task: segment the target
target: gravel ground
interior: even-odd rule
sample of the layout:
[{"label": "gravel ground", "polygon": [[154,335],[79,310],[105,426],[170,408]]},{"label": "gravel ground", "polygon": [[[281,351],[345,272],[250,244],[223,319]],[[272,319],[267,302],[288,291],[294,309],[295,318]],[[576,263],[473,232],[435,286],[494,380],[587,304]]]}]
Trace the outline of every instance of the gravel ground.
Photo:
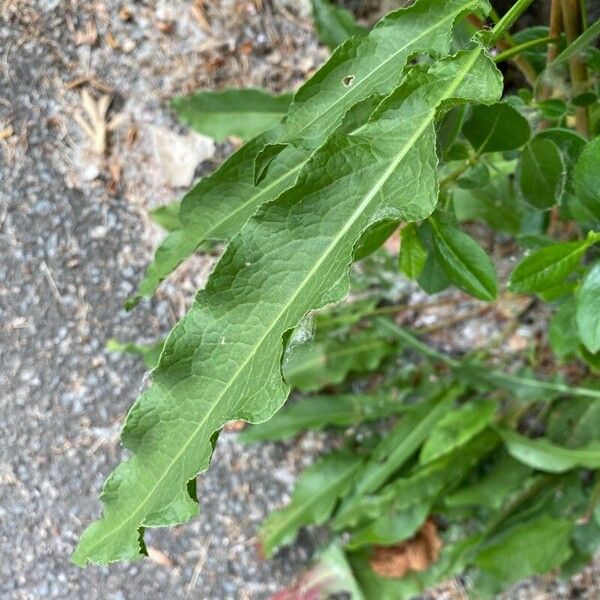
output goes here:
[{"label": "gravel ground", "polygon": [[[291,578],[299,563],[306,562],[311,540],[271,562],[260,561],[254,549],[256,527],[269,511],[283,503],[296,475],[322,446],[320,438],[306,438],[301,447],[263,446],[242,449],[231,432],[221,436],[210,473],[199,482],[202,516],[184,527],[147,533],[154,560],[82,571],[68,561],[82,527],[100,514],[97,495],[105,478],[124,456],[117,441],[122,419],[143,383],[144,369],[137,361],[108,354],[104,349],[108,337],[149,342],[167,331],[182,313],[209,266],[198,260],[150,303],[127,315],[120,307],[138,281],[160,234],[146,218],[148,208],[176,198],[182,191],[168,186],[168,177],[158,165],[152,147],[152,128],[178,132],[167,107],[169,97],[203,86],[263,85],[277,90],[296,86],[324,57],[303,18],[283,7],[276,14],[263,16],[252,2],[218,2],[206,11],[208,26],[200,23],[187,2],[61,2],[50,0],[36,2],[3,2],[0,11],[0,119],[2,166],[0,182],[0,599],[266,598]],[[119,124],[109,136],[105,152],[99,156],[74,115],[83,115],[82,94],[86,90],[95,100],[108,93],[113,99],[107,119]],[[220,147],[214,160],[200,165],[197,175],[214,167],[228,149]],[[240,56],[236,49],[248,41],[248,54]]]},{"label": "gravel ground", "polygon": [[[137,360],[109,355],[104,349],[107,338],[150,342],[165,333],[183,312],[211,266],[203,259],[192,260],[154,298],[128,315],[120,308],[138,281],[160,234],[147,218],[147,210],[181,195],[155,157],[154,132],[184,133],[166,108],[170,97],[199,88],[254,85],[279,90],[295,88],[327,55],[315,42],[304,2],[277,0],[189,2],[174,0],[136,2],[57,0],[4,0],[0,2],[0,444],[0,599],[135,599],[148,598],[264,599],[288,582],[309,557],[314,541],[310,534],[268,563],[260,560],[255,549],[255,529],[265,516],[285,501],[296,474],[310,462],[326,442],[325,437],[308,435],[294,443],[241,448],[232,431],[222,434],[210,471],[199,480],[202,515],[183,527],[146,533],[152,559],[134,564],[79,570],[68,560],[83,526],[100,513],[96,497],[107,474],[124,458],[117,439],[123,417],[144,382],[144,370]],[[598,570],[588,570],[568,585],[536,579],[511,593],[512,598],[597,598]],[[86,92],[99,105],[103,95],[112,99],[106,118],[91,124],[96,130],[110,122],[107,143],[93,142],[83,124]],[[196,169],[196,177],[213,169],[231,148],[224,146]],[[435,594],[434,598],[463,598],[461,588],[454,584]]]}]

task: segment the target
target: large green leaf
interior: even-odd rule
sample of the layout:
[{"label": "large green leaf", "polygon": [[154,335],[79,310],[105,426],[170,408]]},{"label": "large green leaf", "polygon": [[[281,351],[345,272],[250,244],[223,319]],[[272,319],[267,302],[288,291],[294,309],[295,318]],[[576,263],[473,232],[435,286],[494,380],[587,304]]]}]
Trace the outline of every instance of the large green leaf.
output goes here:
[{"label": "large green leaf", "polygon": [[319,430],[329,426],[343,427],[378,419],[404,412],[406,408],[405,404],[397,400],[381,395],[367,395],[338,394],[330,396],[319,396],[304,398],[278,412],[270,420],[246,429],[240,435],[240,440],[244,442],[250,442],[285,439],[308,430]]},{"label": "large green leaf", "polygon": [[344,42],[350,37],[356,35],[364,35],[368,31],[363,27],[358,25],[351,12],[340,7],[335,6],[328,0],[311,0],[314,21],[318,36],[320,41],[332,50]]},{"label": "large green leaf", "polygon": [[186,96],[178,96],[172,100],[171,105],[180,120],[196,131],[209,136],[219,142],[230,136],[235,136],[248,140],[277,124],[286,113],[292,98],[292,93],[277,96],[260,89],[246,88],[248,89],[231,89],[220,91],[202,91]]},{"label": "large green leaf", "polygon": [[[367,36],[352,38],[335,51],[322,68],[296,93],[284,126],[277,126],[249,142],[225,162],[215,173],[199,182],[183,199],[180,214],[182,229],[167,236],[158,249],[135,296],[128,302],[129,309],[142,298],[151,296],[163,279],[196,250],[201,242],[208,239],[229,240],[255,212],[260,205],[276,198],[283,190],[292,186],[313,149],[342,124],[345,115],[356,104],[378,94],[388,94],[401,82],[404,67],[413,54],[427,52],[443,55],[449,52],[454,22],[462,15],[481,8],[490,8],[486,0],[418,0],[413,6],[395,11],[383,18]],[[269,154],[272,160],[259,184],[255,186],[256,159],[266,146],[276,146],[280,152],[275,156]],[[302,149],[286,145],[299,139],[303,140]]]},{"label": "large green leaf", "polygon": [[491,60],[480,47],[435,63],[426,73],[415,69],[405,84],[384,101],[358,135],[334,135],[313,156],[295,184],[274,202],[264,205],[231,242],[188,313],[168,336],[158,365],[152,374],[152,384],[131,409],[123,429],[122,442],[134,454],[109,477],[103,492],[104,516],[85,531],[73,558],[76,563],[105,562],[140,556],[140,528],[185,522],[197,513],[198,505],[187,484],[209,466],[216,433],[230,420],[265,421],[283,404],[290,390],[281,377],[282,339],[310,311],[342,299],[348,293],[348,271],[355,244],[366,229],[384,219],[411,221],[427,217],[436,206],[438,189],[434,121],[440,107],[462,101],[496,102],[502,91],[502,77]]},{"label": "large green leaf", "polygon": [[584,240],[550,245],[539,249],[526,256],[512,272],[509,283],[509,289],[514,292],[524,293],[533,292],[543,292],[560,284],[576,269],[586,251],[596,240],[597,236],[593,234]]},{"label": "large green leaf", "polygon": [[573,180],[575,192],[579,201],[595,219],[600,219],[600,137],[598,137],[587,144],[576,163],[573,175]]},{"label": "large green leaf", "polygon": [[583,468],[596,469],[600,468],[600,441],[592,441],[580,448],[567,448],[553,444],[546,438],[531,439],[512,431],[503,429],[499,431],[508,451],[514,458],[531,467],[543,471],[553,473],[561,473],[576,468]]},{"label": "large green leaf", "polygon": [[456,227],[442,221],[430,219],[433,235],[433,241],[437,261],[442,268],[447,278],[459,288],[480,299],[489,301],[495,299],[497,292],[497,278],[495,269],[491,260],[482,248],[469,236]]},{"label": "large green leaf", "polygon": [[503,582],[511,582],[538,573],[544,573],[558,566],[567,560],[572,552],[569,541],[573,523],[568,520],[557,519],[547,516],[543,516],[534,520],[513,527],[493,542],[487,545],[479,554],[476,560],[477,566]]},{"label": "large green leaf", "polygon": [[[600,350],[600,260],[592,268],[585,277],[579,290],[577,296],[576,319],[580,340],[590,353],[594,354]],[[600,170],[600,163],[597,165]]]},{"label": "large green leaf", "polygon": [[331,514],[339,497],[348,489],[361,463],[361,458],[358,454],[338,452],[325,456],[302,474],[296,482],[290,503],[283,509],[272,513],[263,523],[258,533],[265,556],[270,557],[279,546],[290,543],[295,537],[300,527],[311,524],[316,525],[324,523]]}]

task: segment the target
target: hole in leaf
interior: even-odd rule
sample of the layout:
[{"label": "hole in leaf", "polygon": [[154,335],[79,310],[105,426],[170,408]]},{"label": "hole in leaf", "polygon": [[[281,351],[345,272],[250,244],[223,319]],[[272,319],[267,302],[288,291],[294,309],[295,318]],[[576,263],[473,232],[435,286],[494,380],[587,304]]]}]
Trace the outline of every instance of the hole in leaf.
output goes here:
[{"label": "hole in leaf", "polygon": [[353,83],[355,78],[353,75],[349,75],[345,77],[344,77],[342,81],[342,82],[345,87],[350,87]]}]

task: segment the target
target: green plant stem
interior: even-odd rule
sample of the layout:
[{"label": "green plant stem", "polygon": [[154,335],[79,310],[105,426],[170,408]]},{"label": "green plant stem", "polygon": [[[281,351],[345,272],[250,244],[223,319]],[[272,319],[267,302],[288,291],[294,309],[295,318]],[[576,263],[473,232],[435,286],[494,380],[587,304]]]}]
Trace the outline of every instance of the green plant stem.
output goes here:
[{"label": "green plant stem", "polygon": [[440,188],[444,188],[458,179],[463,173],[476,164],[479,157],[478,155],[475,155],[466,160],[465,163],[449,174],[440,181]]},{"label": "green plant stem", "polygon": [[[561,0],[562,17],[568,44],[572,44],[576,40],[583,31],[581,8],[580,0]],[[587,69],[585,61],[581,56],[576,53],[569,58],[569,69],[573,94],[575,96],[585,92],[587,88]],[[577,106],[575,112],[576,130],[586,138],[589,134],[589,127],[588,108],[585,106]]]},{"label": "green plant stem", "polygon": [[537,46],[549,44],[553,44],[558,38],[551,36],[547,36],[545,37],[531,40],[510,48],[500,53],[494,57],[494,61],[498,63],[502,62],[524,51]]},{"label": "green plant stem", "polygon": [[[487,365],[481,364],[481,374],[489,384],[501,389],[510,388],[510,384],[524,386],[561,394],[568,396],[588,398],[600,400],[600,390],[572,386],[565,384],[538,380],[522,377],[491,369]],[[438,351],[421,341],[405,329],[399,327],[387,319],[377,320],[381,328],[427,357],[444,363],[452,369],[460,369],[462,365],[461,361],[452,358]]]},{"label": "green plant stem", "polygon": [[[530,86],[534,87],[537,77],[537,73],[529,61],[523,56],[517,54],[510,59],[522,74]],[[513,38],[506,32],[502,40],[497,40],[496,45],[499,50],[506,51],[515,45]],[[468,19],[473,26],[483,31],[485,30],[486,24],[474,14],[468,16]],[[490,16],[496,24],[499,20],[498,15],[494,11]]]},{"label": "green plant stem", "polygon": [[499,39],[503,37],[510,28],[533,2],[533,0],[517,0],[515,3],[503,17],[499,20],[491,31],[488,39],[490,43],[494,43]]}]

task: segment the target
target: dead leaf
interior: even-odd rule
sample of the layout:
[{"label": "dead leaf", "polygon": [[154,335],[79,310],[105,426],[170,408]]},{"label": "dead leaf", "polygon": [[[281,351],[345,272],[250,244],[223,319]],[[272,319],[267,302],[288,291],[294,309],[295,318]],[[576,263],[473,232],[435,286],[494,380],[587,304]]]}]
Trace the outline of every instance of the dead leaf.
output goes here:
[{"label": "dead leaf", "polygon": [[192,13],[194,17],[197,21],[203,31],[208,34],[212,34],[212,29],[210,24],[206,16],[203,0],[195,0],[195,1],[191,8]]},{"label": "dead leaf", "polygon": [[192,182],[196,167],[203,161],[211,159],[215,153],[215,145],[212,138],[194,133],[183,136],[161,127],[155,126],[151,130],[154,143],[155,152],[166,183],[172,187],[188,187]]},{"label": "dead leaf", "polygon": [[75,113],[74,118],[86,135],[90,138],[95,152],[100,155],[103,155],[106,149],[107,127],[107,112],[112,100],[111,96],[107,95],[102,95],[97,101],[92,97],[87,90],[83,90],[81,96],[82,106],[88,117],[87,122],[81,113]]},{"label": "dead leaf", "polygon": [[118,15],[121,20],[125,22],[130,22],[133,18],[133,12],[131,8],[127,6],[124,6],[119,9]]},{"label": "dead leaf", "polygon": [[75,32],[74,41],[76,46],[86,45],[93,46],[95,45],[97,40],[98,34],[96,26],[93,20],[87,22],[84,27],[84,28]]},{"label": "dead leaf", "polygon": [[89,138],[92,143],[93,150],[100,156],[104,155],[107,145],[107,133],[116,129],[122,125],[126,119],[126,116],[122,114],[117,115],[109,121],[107,117],[108,110],[112,101],[112,97],[107,94],[102,95],[96,100],[87,90],[83,90],[81,94],[81,101],[83,110],[87,116],[87,121],[79,111],[74,114],[74,119]]},{"label": "dead leaf", "polygon": [[436,562],[443,544],[437,533],[437,527],[433,519],[429,519],[414,537],[400,544],[389,546],[379,546],[374,548],[374,552],[370,559],[371,566],[375,572],[383,577],[396,578],[401,578],[407,573],[413,571],[423,571]]},{"label": "dead leaf", "polygon": [[170,568],[174,568],[174,563],[167,554],[156,548],[151,546],[147,547],[148,558],[153,562],[162,566]]},{"label": "dead leaf", "polygon": [[107,44],[110,48],[114,50],[118,50],[120,48],[120,44],[119,43],[111,32],[107,32],[105,38]]},{"label": "dead leaf", "polygon": [[237,420],[238,421],[233,421],[226,424],[223,429],[228,432],[235,432],[243,430],[246,426],[246,422],[245,421]]},{"label": "dead leaf", "polygon": [[14,129],[10,126],[0,130],[0,140],[8,139],[9,138],[14,134]]}]

